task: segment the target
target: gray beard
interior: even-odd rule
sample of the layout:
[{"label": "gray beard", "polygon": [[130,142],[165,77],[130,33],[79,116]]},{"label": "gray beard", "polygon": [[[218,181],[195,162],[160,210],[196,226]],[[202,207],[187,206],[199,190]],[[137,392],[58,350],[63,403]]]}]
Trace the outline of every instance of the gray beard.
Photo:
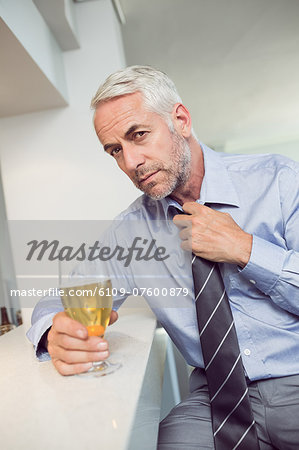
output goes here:
[{"label": "gray beard", "polygon": [[[191,153],[190,148],[186,140],[180,136],[176,131],[172,132],[173,142],[172,153],[171,151],[170,158],[171,164],[169,167],[165,168],[163,164],[159,162],[154,163],[144,169],[139,169],[136,173],[136,177],[134,181],[135,186],[151,198],[155,200],[159,200],[168,196],[175,190],[186,183],[190,177],[191,167]],[[157,170],[164,171],[168,176],[165,187],[162,192],[155,194],[151,192],[152,188],[158,185],[154,181],[143,188],[139,180],[147,173],[157,171]]]}]

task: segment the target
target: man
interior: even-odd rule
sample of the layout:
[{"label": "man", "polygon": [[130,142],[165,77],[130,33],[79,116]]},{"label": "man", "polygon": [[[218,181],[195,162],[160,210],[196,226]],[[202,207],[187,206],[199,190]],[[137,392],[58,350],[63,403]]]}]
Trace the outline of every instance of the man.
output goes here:
[{"label": "man", "polygon": [[[191,377],[191,395],[175,408],[160,425],[158,449],[203,448],[215,448],[276,449],[298,449],[299,442],[299,237],[299,164],[278,155],[235,155],[215,153],[197,140],[192,129],[190,113],[182,103],[171,80],[164,74],[149,67],[133,66],[111,75],[99,89],[93,100],[95,130],[104,150],[114,158],[119,167],[144,194],[119,217],[125,222],[133,214],[141,215],[146,222],[156,218],[173,221],[180,230],[182,252],[191,249],[194,255],[219,264],[234,323],[243,366],[242,378],[248,386],[249,406],[255,420],[259,444],[246,445],[246,433],[253,430],[248,427],[234,446],[216,444],[215,430],[211,423],[210,398],[207,385],[207,368],[201,347],[193,292],[188,300],[192,306],[178,312],[178,308],[155,308],[156,315],[188,362],[196,368]],[[92,362],[105,359],[108,355],[108,345],[105,340],[94,337],[87,339],[86,328],[61,313],[61,305],[57,299],[46,315],[42,310],[42,303],[36,307],[29,336],[39,351],[43,351],[40,338],[52,324],[48,336],[47,349],[57,370],[64,376],[89,370]],[[180,270],[190,276],[180,280],[192,293],[191,268],[177,260]],[[165,266],[159,266],[159,275],[170,271],[165,260]],[[126,287],[126,293],[132,289],[132,281]],[[112,313],[111,322],[116,321],[117,313]],[[145,296],[150,305],[153,298]],[[137,286],[139,279],[133,277]]]}]

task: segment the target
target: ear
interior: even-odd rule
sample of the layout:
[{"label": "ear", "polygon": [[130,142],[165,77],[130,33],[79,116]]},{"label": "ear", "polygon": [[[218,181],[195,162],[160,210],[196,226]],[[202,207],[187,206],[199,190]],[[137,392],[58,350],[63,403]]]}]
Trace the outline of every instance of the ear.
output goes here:
[{"label": "ear", "polygon": [[187,138],[191,136],[192,123],[191,118],[190,112],[188,110],[184,105],[180,103],[176,103],[173,108],[172,115],[173,123],[176,130],[182,137]]}]

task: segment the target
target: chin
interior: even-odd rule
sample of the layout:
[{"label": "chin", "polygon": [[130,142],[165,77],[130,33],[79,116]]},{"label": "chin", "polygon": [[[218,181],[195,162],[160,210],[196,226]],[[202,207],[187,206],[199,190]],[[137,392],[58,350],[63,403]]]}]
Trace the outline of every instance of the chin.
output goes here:
[{"label": "chin", "polygon": [[160,194],[155,194],[145,193],[147,196],[154,200],[160,200],[166,197],[168,195]]},{"label": "chin", "polygon": [[[170,189],[166,187],[163,188],[156,186],[152,188],[153,189],[148,189],[147,191],[143,191],[144,193],[152,199],[155,200],[160,200],[166,197],[172,193],[173,189]],[[156,187],[156,190],[155,188]]]}]

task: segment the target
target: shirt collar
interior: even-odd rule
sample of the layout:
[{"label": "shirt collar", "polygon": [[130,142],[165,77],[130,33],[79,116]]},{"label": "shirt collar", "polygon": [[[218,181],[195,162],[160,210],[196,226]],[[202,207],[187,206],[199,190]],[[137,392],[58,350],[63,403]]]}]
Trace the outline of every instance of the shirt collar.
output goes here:
[{"label": "shirt collar", "polygon": [[[240,206],[238,195],[230,177],[226,166],[220,153],[215,152],[203,143],[199,142],[203,151],[205,172],[201,188],[200,197],[197,202],[201,204],[209,203],[230,205],[238,207]],[[174,206],[182,210],[181,206],[174,200],[168,197],[162,200],[166,212],[170,206]]]}]

